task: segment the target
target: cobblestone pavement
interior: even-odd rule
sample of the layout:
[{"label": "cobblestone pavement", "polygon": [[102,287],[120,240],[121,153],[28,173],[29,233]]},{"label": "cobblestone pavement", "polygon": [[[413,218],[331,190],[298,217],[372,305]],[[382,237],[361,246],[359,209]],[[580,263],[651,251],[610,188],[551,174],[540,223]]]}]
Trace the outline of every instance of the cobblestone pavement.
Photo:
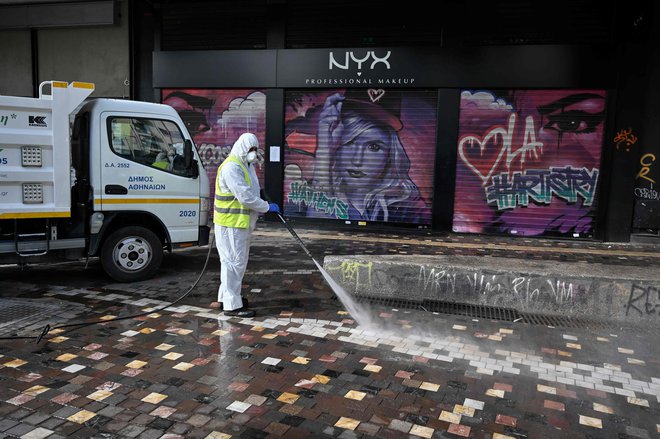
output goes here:
[{"label": "cobblestone pavement", "polygon": [[[14,267],[0,267],[2,297],[58,306],[59,311],[0,328],[1,335],[37,335],[47,322],[53,329],[37,344],[34,340],[0,340],[0,431],[4,437],[45,438],[71,437],[210,438],[310,437],[543,438],[660,438],[660,353],[657,328],[652,325],[632,331],[615,327],[551,327],[373,306],[368,309],[379,327],[363,329],[348,315],[311,262],[282,228],[260,223],[243,288],[258,316],[252,319],[231,318],[207,307],[217,292],[219,263],[213,250],[207,271],[191,294],[172,307],[161,309],[184,293],[199,276],[206,257],[206,248],[168,254],[158,279],[131,284],[115,284],[103,274],[97,262],[35,266],[21,272]],[[503,257],[529,257],[544,260],[583,260],[658,268],[658,247],[476,237],[320,232],[308,229],[298,232],[320,262],[324,254],[479,254]],[[64,323],[97,320],[105,323],[88,326],[56,328]]]}]

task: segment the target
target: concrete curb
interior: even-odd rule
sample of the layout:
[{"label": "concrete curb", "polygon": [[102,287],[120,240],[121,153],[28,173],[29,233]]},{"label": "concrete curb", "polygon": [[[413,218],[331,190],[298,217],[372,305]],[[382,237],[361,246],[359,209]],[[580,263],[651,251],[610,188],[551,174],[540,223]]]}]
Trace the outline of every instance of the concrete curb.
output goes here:
[{"label": "concrete curb", "polygon": [[324,260],[324,267],[345,290],[353,295],[416,301],[430,300],[511,308],[523,312],[567,316],[597,318],[620,321],[652,321],[660,323],[660,273],[647,268],[580,262],[565,262],[471,256],[451,256],[353,255],[349,256],[327,256]]}]

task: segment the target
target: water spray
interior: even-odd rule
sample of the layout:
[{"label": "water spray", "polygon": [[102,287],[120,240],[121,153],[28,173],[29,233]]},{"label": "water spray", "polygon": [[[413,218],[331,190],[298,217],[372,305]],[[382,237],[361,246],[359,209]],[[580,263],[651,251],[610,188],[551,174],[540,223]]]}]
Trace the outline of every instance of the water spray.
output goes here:
[{"label": "water spray", "polygon": [[355,301],[353,297],[346,292],[330,275],[316,260],[292,227],[287,222],[281,214],[277,212],[277,215],[293,237],[303,250],[312,260],[315,264],[326,282],[330,287],[346,308],[349,313],[361,327],[374,327],[374,323],[369,313]]}]

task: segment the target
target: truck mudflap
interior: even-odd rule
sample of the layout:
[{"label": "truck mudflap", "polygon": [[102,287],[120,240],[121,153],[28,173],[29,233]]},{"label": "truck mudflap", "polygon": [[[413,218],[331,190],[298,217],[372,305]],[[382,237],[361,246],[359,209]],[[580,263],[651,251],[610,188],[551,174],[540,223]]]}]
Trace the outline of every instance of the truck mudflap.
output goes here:
[{"label": "truck mudflap", "polygon": [[201,246],[207,245],[209,242],[210,231],[210,227],[206,226],[200,226],[199,229],[199,243],[197,243]]}]

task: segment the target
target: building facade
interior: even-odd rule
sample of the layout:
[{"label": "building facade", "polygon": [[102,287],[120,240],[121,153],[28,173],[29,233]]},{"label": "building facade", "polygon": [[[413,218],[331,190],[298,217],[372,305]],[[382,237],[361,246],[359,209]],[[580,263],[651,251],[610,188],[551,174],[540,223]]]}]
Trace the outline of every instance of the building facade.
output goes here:
[{"label": "building facade", "polygon": [[[659,90],[654,78],[660,77],[657,8],[649,1],[560,0],[547,9],[532,1],[442,1],[429,12],[427,2],[413,1],[393,7],[374,1],[285,0],[179,1],[113,1],[114,23],[101,26],[85,23],[76,29],[60,29],[81,36],[110,31],[126,37],[125,53],[117,48],[117,65],[128,73],[124,86],[103,94],[167,103],[178,110],[194,138],[204,164],[212,177],[241,132],[255,132],[261,144],[258,174],[270,198],[282,206],[289,221],[363,228],[416,228],[450,232],[625,241],[641,236],[658,237],[660,226],[660,170]],[[45,43],[39,37],[45,30],[27,22],[27,28],[0,31],[18,41],[19,32],[30,32],[32,61],[42,61]],[[97,60],[89,63],[99,71],[91,77],[68,77],[55,79],[115,83],[117,75]],[[73,49],[62,58],[71,62],[85,53]]]}]

